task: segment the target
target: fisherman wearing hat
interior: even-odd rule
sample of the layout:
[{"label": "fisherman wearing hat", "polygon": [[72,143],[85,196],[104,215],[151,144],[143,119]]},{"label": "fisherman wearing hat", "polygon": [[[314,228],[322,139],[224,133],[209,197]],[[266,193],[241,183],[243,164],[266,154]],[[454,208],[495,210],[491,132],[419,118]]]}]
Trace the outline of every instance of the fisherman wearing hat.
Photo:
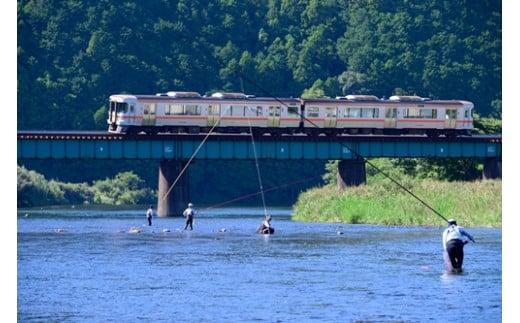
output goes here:
[{"label": "fisherman wearing hat", "polygon": [[186,219],[186,222],[184,230],[185,230],[188,228],[188,224],[190,226],[190,230],[193,230],[193,218],[195,214],[195,212],[193,208],[193,204],[189,202],[188,207],[183,213],[183,215]]},{"label": "fisherman wearing hat", "polygon": [[475,242],[474,238],[461,227],[458,226],[456,220],[452,219],[448,219],[448,228],[444,230],[443,235],[443,243],[444,251],[448,253],[449,259],[454,270],[459,272],[462,270],[463,256],[464,258],[463,248],[466,243],[470,240],[473,242]]}]

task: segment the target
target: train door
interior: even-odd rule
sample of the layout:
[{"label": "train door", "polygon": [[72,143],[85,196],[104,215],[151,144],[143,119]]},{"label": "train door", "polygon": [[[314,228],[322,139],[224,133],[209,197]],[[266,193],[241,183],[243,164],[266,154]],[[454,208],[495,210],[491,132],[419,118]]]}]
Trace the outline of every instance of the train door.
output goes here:
[{"label": "train door", "polygon": [[147,126],[151,126],[155,125],[156,117],[156,105],[154,104],[144,104],[143,113],[143,125]]},{"label": "train door", "polygon": [[220,104],[215,104],[213,105],[209,105],[208,108],[208,126],[212,126],[216,124],[219,120],[220,116]]},{"label": "train door", "polygon": [[457,111],[456,109],[446,109],[445,124],[445,128],[454,128],[456,127]]},{"label": "train door", "polygon": [[268,127],[279,127],[280,125],[281,107],[279,106],[269,106],[268,123]]},{"label": "train door", "polygon": [[397,119],[397,108],[386,108],[385,115],[385,128],[394,128],[396,127]]},{"label": "train door", "polygon": [[335,128],[337,124],[337,107],[326,107],[325,110],[325,116],[324,127]]}]

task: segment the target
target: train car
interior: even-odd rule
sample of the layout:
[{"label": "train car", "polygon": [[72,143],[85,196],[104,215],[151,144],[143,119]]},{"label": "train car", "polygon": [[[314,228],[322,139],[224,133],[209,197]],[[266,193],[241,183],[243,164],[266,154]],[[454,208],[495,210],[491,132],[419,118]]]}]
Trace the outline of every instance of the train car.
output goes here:
[{"label": "train car", "polygon": [[375,96],[365,95],[349,95],[344,97],[313,99],[303,99],[304,121],[304,132],[311,134],[323,133],[328,134],[424,134],[431,136],[437,136],[442,134],[450,136],[468,134],[473,127],[473,120],[471,116],[473,104],[467,101],[445,100],[432,100],[415,96],[393,96],[388,100],[381,100]]},{"label": "train car", "polygon": [[168,92],[155,95],[110,95],[108,124],[110,132],[123,133],[141,133],[153,134],[161,132],[176,133],[194,133],[214,131],[224,133],[236,133],[254,131],[258,133],[268,132],[273,134],[292,133],[301,128],[301,120],[300,113],[301,105],[299,99],[287,98],[277,99],[256,97],[239,93],[225,93],[219,92],[207,97],[195,92]]},{"label": "train car", "polygon": [[275,135],[284,134],[305,133],[309,135],[368,134],[426,134],[430,136],[444,135],[449,136],[468,134],[473,127],[471,113],[473,106],[472,102],[453,100],[432,100],[415,96],[393,96],[387,100],[368,95],[352,95],[333,98],[308,98],[304,99],[288,98],[279,99],[246,95],[242,93],[229,93],[217,92],[210,96],[202,96],[196,92],[168,92],[155,95],[110,95],[108,117],[109,131],[119,133],[144,133],[148,134],[163,133],[206,133],[212,130],[221,133],[240,133],[252,131],[258,134],[267,133]]},{"label": "train car", "polygon": [[395,133],[426,134],[434,137],[442,134],[447,136],[468,135],[473,128],[472,110],[474,106],[472,102],[457,100],[432,100],[415,96],[391,96],[389,100],[385,100],[382,104],[385,112],[384,117],[384,128],[386,133]]},{"label": "train car", "polygon": [[384,124],[379,116],[384,114],[384,109],[379,99],[375,96],[363,95],[357,95],[357,96],[339,97],[335,99],[326,98],[312,99],[303,99],[304,113],[305,117],[303,122],[306,134],[318,134],[322,133],[329,134],[347,133],[351,134],[364,133],[374,133],[378,129],[384,129]]}]

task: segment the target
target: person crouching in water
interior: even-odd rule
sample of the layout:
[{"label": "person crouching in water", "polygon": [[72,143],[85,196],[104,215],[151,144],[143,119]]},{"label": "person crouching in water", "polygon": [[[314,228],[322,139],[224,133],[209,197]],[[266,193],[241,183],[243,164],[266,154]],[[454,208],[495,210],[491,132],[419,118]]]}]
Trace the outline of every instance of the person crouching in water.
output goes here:
[{"label": "person crouching in water", "polygon": [[454,272],[462,272],[463,257],[464,258],[463,248],[466,243],[468,243],[468,239],[475,243],[474,238],[467,232],[463,228],[458,226],[456,220],[450,219],[448,222],[448,228],[444,230],[443,235],[443,245],[445,253],[449,256],[449,260],[452,266]]},{"label": "person crouching in water", "polygon": [[274,233],[274,229],[271,225],[271,223],[270,223],[272,219],[271,216],[268,215],[267,214],[262,223],[257,230],[257,233],[264,234],[272,234]]},{"label": "person crouching in water", "polygon": [[184,231],[185,230],[188,228],[188,224],[190,226],[190,230],[193,230],[193,218],[195,214],[195,212],[193,208],[193,204],[189,202],[188,206],[183,213],[183,215],[186,219]]}]

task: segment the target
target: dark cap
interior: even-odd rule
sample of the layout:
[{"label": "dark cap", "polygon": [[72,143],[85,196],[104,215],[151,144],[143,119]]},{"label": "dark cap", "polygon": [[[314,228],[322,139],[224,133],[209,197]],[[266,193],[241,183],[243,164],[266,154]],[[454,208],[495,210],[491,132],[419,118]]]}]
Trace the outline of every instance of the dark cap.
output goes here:
[{"label": "dark cap", "polygon": [[455,219],[449,219],[448,221],[448,225],[457,225],[457,223]]}]

